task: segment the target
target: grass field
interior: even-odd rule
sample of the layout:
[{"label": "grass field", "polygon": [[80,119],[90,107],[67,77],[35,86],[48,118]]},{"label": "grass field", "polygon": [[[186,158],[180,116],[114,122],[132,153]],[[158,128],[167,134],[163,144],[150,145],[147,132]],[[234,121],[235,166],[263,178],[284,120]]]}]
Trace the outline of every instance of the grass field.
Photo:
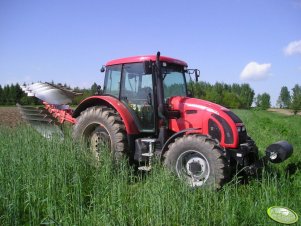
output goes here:
[{"label": "grass field", "polygon": [[280,140],[287,140],[294,145],[294,154],[290,159],[280,165],[271,165],[265,170],[260,178],[252,180],[249,184],[241,185],[235,178],[218,192],[209,190],[189,188],[157,164],[152,172],[146,176],[134,174],[132,169],[124,161],[117,166],[112,164],[108,155],[104,152],[97,166],[84,147],[74,144],[68,136],[63,142],[59,140],[48,141],[43,139],[30,128],[25,126],[20,126],[16,128],[0,127],[0,225],[172,225],[279,225],[268,218],[266,212],[267,208],[276,205],[287,206],[301,215],[301,116],[287,116],[269,112],[240,110],[235,112],[242,118],[246,125],[249,133],[262,151],[271,143]]}]

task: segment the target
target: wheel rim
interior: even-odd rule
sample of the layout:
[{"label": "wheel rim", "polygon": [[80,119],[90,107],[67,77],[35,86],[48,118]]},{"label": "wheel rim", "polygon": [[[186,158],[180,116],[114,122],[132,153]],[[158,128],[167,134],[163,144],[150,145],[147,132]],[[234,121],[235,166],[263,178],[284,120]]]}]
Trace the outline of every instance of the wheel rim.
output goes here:
[{"label": "wheel rim", "polygon": [[210,168],[209,163],[206,157],[201,153],[197,151],[193,150],[190,150],[183,152],[178,158],[176,162],[176,171],[178,175],[180,178],[184,178],[192,187],[197,187],[201,186],[206,182],[209,177],[210,173]]},{"label": "wheel rim", "polygon": [[97,159],[99,160],[100,153],[102,149],[111,147],[110,146],[110,138],[108,133],[101,128],[103,127],[97,127],[92,133],[90,139],[90,146],[91,150]]}]

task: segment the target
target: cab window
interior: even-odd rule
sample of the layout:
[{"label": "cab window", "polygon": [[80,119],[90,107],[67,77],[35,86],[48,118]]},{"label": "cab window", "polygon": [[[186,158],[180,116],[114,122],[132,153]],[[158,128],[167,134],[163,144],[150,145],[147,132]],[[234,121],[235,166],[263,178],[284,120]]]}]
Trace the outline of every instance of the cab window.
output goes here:
[{"label": "cab window", "polygon": [[107,94],[112,95],[118,98],[119,98],[120,83],[121,75],[121,70],[122,66],[120,65],[114,65],[112,66],[108,66],[106,69],[106,74],[104,84],[104,94]]},{"label": "cab window", "polygon": [[171,70],[165,70],[165,73],[163,74],[164,78],[163,82],[164,92],[164,98],[165,100],[170,97],[175,96],[186,96],[186,85],[184,76],[182,72]]}]

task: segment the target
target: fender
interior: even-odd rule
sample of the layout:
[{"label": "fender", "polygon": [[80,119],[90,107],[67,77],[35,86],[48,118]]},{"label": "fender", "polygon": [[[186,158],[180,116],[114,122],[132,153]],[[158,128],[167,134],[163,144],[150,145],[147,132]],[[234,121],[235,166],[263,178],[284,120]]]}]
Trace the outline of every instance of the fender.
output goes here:
[{"label": "fender", "polygon": [[104,105],[112,108],[116,110],[119,114],[122,119],[124,124],[125,124],[127,134],[130,135],[135,134],[139,134],[139,129],[138,129],[134,120],[131,114],[123,103],[116,98],[112,96],[92,96],[83,100],[77,107],[73,113],[72,117],[75,118],[79,116],[81,112],[85,110],[90,107],[95,106]]},{"label": "fender", "polygon": [[186,133],[188,132],[192,132],[192,133],[197,131],[201,129],[197,128],[187,128],[189,129],[185,129],[178,132],[174,134],[170,137],[169,138],[165,143],[162,148],[160,152],[160,159],[162,159],[164,154],[165,153],[167,149],[169,144],[173,142],[176,138],[181,137]]}]

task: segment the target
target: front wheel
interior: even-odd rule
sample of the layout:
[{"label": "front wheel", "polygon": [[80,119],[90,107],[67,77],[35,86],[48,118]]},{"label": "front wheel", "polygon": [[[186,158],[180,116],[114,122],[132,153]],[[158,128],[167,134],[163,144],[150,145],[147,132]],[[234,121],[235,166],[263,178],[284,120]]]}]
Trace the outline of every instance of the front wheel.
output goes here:
[{"label": "front wheel", "polygon": [[168,151],[164,154],[165,158],[164,163],[167,167],[177,174],[178,177],[185,180],[188,184],[194,187],[209,186],[214,186],[215,188],[219,188],[225,183],[228,178],[228,169],[226,160],[222,153],[222,151],[216,143],[208,138],[203,136],[197,135],[188,135],[177,139],[170,145]]}]

